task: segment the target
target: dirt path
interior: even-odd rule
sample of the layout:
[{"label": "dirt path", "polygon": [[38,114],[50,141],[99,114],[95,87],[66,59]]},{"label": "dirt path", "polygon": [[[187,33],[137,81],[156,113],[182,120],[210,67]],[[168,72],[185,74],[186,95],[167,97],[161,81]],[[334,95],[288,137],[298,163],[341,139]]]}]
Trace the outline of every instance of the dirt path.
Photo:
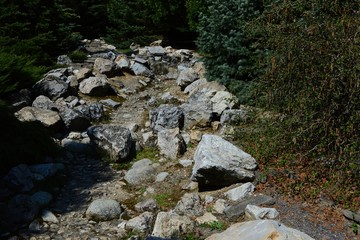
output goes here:
[{"label": "dirt path", "polygon": [[[130,188],[123,179],[125,171],[112,168],[109,164],[96,157],[73,153],[67,156],[64,160],[67,167],[64,186],[58,190],[58,194],[49,208],[56,216],[59,223],[45,224],[39,224],[38,232],[32,233],[26,230],[19,233],[20,239],[102,239],[129,239],[130,235],[126,233],[119,225],[122,221],[118,220],[103,222],[89,221],[85,216],[85,212],[91,201],[103,197],[112,198],[122,203],[126,211],[123,218],[128,219],[137,215],[133,208],[134,204],[149,196],[158,197],[162,196],[165,202],[159,203],[159,210],[168,210],[173,207],[183,194],[192,190],[187,189],[190,183],[191,167],[181,167],[176,159],[172,161],[163,159],[159,155],[157,160],[158,166],[157,172],[167,172],[171,175],[163,183],[149,183]],[[274,206],[280,213],[279,221],[289,226],[304,232],[317,239],[327,240],[356,239],[349,234],[349,229],[345,220],[340,216],[338,211],[331,208],[322,208],[298,202],[286,202],[283,197],[268,189],[263,190],[272,195],[275,199],[276,204]],[[186,97],[175,84],[175,81],[156,81],[145,86],[134,86],[135,93],[130,94],[120,107],[110,115],[110,123],[114,123],[126,125],[135,123],[143,128],[147,120],[148,112],[151,107],[148,102],[151,97],[155,97],[159,100],[161,95],[167,92],[176,97],[182,102]],[[196,145],[189,148],[187,153],[180,159],[192,159]],[[210,193],[201,193],[202,196],[217,194]],[[139,84],[130,79],[128,84]]]}]

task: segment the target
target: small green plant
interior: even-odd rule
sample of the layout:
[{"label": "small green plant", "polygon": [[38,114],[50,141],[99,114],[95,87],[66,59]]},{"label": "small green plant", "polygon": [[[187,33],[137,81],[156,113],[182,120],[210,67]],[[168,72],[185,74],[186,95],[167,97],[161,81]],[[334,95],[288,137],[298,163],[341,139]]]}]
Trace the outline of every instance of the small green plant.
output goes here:
[{"label": "small green plant", "polygon": [[359,231],[359,225],[355,223],[353,223],[352,226],[353,233],[356,235],[358,235]]},{"label": "small green plant", "polygon": [[69,54],[70,59],[74,62],[84,62],[87,58],[87,54],[85,52],[81,51],[74,51]]},{"label": "small green plant", "polygon": [[199,225],[202,227],[210,228],[211,231],[217,230],[219,231],[223,231],[225,228],[225,223],[224,223],[220,221],[214,221],[212,222],[206,223]]},{"label": "small green plant", "polygon": [[211,213],[212,212],[214,211],[214,207],[212,206],[208,206],[206,209],[206,211]]},{"label": "small green plant", "polygon": [[116,170],[126,170],[130,169],[131,165],[132,167],[132,162],[124,162],[120,163],[114,163],[112,164],[112,168]]},{"label": "small green plant", "polygon": [[210,228],[212,231],[217,230],[221,231],[225,229],[225,224],[223,222],[219,221],[214,221],[210,223],[209,224]]},{"label": "small green plant", "polygon": [[169,193],[162,193],[164,194],[159,194],[154,197],[157,203],[160,207],[168,207],[170,204],[169,200],[171,196],[171,194]]},{"label": "small green plant", "polygon": [[149,148],[145,148],[141,151],[136,153],[136,160],[139,160],[147,158],[147,159],[154,160],[158,157],[159,153],[159,151],[158,149],[154,147],[155,148],[147,147]]},{"label": "small green plant", "polygon": [[193,235],[195,234],[192,234],[187,236],[186,235],[185,240],[196,240],[197,238]]}]

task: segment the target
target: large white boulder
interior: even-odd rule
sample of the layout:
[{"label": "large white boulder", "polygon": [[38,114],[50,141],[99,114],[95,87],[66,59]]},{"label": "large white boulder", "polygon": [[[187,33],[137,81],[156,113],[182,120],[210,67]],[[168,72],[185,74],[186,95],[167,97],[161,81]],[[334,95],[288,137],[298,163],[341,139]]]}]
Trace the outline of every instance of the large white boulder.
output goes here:
[{"label": "large white boulder", "polygon": [[225,231],[221,233],[212,235],[205,240],[214,240],[235,239],[254,240],[265,239],[288,240],[315,240],[303,232],[298,230],[290,228],[276,221],[272,220],[257,220],[253,221],[245,222],[241,223],[237,223],[231,226]]},{"label": "large white boulder", "polygon": [[199,144],[194,156],[195,163],[193,169],[191,179],[198,182],[200,188],[208,186],[218,187],[230,185],[234,183],[252,181],[255,177],[254,171],[257,167],[257,163],[254,158],[231,143],[215,135],[204,134]]}]

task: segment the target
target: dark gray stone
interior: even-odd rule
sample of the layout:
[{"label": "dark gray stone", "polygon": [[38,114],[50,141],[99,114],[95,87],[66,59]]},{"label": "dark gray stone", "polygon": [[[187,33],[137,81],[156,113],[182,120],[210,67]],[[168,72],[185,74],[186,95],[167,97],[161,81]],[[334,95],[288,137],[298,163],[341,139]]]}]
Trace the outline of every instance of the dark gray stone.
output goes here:
[{"label": "dark gray stone", "polygon": [[33,179],[33,174],[27,165],[23,164],[14,167],[10,169],[9,173],[6,175],[4,179],[8,187],[17,191],[23,192],[27,192],[34,188]]},{"label": "dark gray stone", "polygon": [[151,128],[157,131],[160,131],[166,129],[170,129],[177,128],[182,129],[184,122],[184,115],[181,109],[180,108],[173,105],[167,104],[163,104],[165,105],[162,105],[158,108],[151,110],[149,114],[150,124],[151,122]]},{"label": "dark gray stone", "polygon": [[180,72],[178,77],[176,80],[177,85],[181,87],[182,91],[183,90],[190,84],[199,78],[198,74],[196,73],[194,69],[190,68],[186,68],[181,71]]},{"label": "dark gray stone", "polygon": [[72,63],[72,61],[68,55],[61,55],[59,56],[58,56],[57,60],[57,64],[66,65],[71,65]]},{"label": "dark gray stone", "polygon": [[58,111],[58,108],[54,102],[52,101],[47,97],[43,95],[40,95],[33,101],[32,106],[39,109],[47,110]]},{"label": "dark gray stone", "polygon": [[343,213],[346,218],[354,221],[359,224],[360,224],[360,213],[358,212],[354,212],[347,210],[343,210]]},{"label": "dark gray stone", "polygon": [[81,105],[76,107],[75,109],[77,110],[89,120],[92,121],[97,121],[101,120],[104,116],[104,112],[103,105],[99,103],[91,103],[93,104],[85,105]]},{"label": "dark gray stone", "polygon": [[149,212],[154,212],[157,208],[157,204],[155,200],[151,198],[152,199],[147,199],[141,202],[140,202],[135,205],[135,209],[140,212],[151,211]]},{"label": "dark gray stone", "polygon": [[64,170],[65,169],[65,165],[61,163],[46,163],[42,164],[38,164],[30,166],[29,167],[31,171],[34,175],[33,176],[35,180],[40,181],[48,178]]},{"label": "dark gray stone", "polygon": [[26,195],[18,195],[16,196],[10,200],[7,206],[5,217],[3,217],[0,221],[3,221],[3,224],[11,229],[15,229],[21,225],[25,223],[28,223],[32,221],[38,214],[40,210],[40,208],[38,204],[33,201],[32,200],[30,196]]},{"label": "dark gray stone", "polygon": [[221,116],[220,121],[221,124],[223,125],[228,124],[233,125],[237,125],[241,122],[246,120],[249,116],[248,115],[248,111],[247,111],[243,109],[227,109],[229,110],[224,110],[224,111]]},{"label": "dark gray stone", "polygon": [[94,72],[106,75],[108,77],[113,77],[120,73],[116,63],[115,64],[112,60],[101,58],[96,58],[94,64]]},{"label": "dark gray stone", "polygon": [[104,105],[108,107],[114,108],[115,109],[121,105],[122,104],[111,99],[106,99],[104,100],[100,100],[99,102]]},{"label": "dark gray stone", "polygon": [[90,124],[90,120],[83,114],[79,111],[74,109],[69,108],[65,108],[60,111],[60,115],[67,128],[72,131],[82,131],[88,128]]},{"label": "dark gray stone", "polygon": [[131,66],[131,69],[134,73],[135,75],[140,76],[144,76],[149,77],[153,76],[153,74],[151,70],[144,65],[140,63],[136,62]]},{"label": "dark gray stone", "polygon": [[201,200],[199,195],[194,193],[186,193],[177,204],[174,210],[177,214],[182,215],[186,215],[190,217],[198,216],[202,216],[204,213],[204,208],[202,205]]},{"label": "dark gray stone", "polygon": [[69,95],[70,93],[68,84],[65,82],[67,78],[63,79],[59,77],[55,74],[52,74],[48,75],[43,79],[36,83],[33,87],[33,91],[36,96],[43,95],[48,96],[51,100],[55,100],[61,97],[65,97]]},{"label": "dark gray stone", "polygon": [[132,139],[130,130],[119,125],[109,124],[105,125],[93,126],[87,129],[87,133],[91,140],[93,142],[100,148],[109,154],[110,158],[116,162],[126,160],[130,156],[132,148]]},{"label": "dark gray stone", "polygon": [[164,55],[165,53],[165,49],[161,46],[151,46],[153,47],[148,47],[148,50],[151,55],[160,56]]},{"label": "dark gray stone", "polygon": [[224,210],[225,217],[231,220],[235,220],[244,215],[245,213],[246,206],[250,204],[260,206],[258,205],[263,205],[267,206],[272,205],[276,202],[275,201],[272,197],[265,195],[254,195],[250,196],[246,199],[242,201],[227,207]]},{"label": "dark gray stone", "polygon": [[47,206],[48,205],[49,205],[53,198],[51,194],[47,192],[41,191],[35,193],[31,196],[31,200],[36,203],[42,208]]}]

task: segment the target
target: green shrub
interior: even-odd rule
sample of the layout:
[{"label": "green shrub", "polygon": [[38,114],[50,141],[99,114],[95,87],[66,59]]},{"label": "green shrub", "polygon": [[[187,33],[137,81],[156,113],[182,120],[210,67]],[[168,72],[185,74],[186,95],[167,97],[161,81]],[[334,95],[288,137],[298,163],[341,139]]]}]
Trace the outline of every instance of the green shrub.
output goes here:
[{"label": "green shrub", "polygon": [[70,59],[74,62],[84,62],[87,58],[87,54],[85,52],[76,50],[76,51],[71,52],[69,55]]},{"label": "green shrub", "polygon": [[[358,1],[349,0],[326,2],[318,0],[274,1],[264,1],[266,7],[262,15],[247,24],[245,30],[249,36],[258,36],[258,41],[252,45],[265,50],[265,54],[257,55],[258,67],[262,72],[255,82],[256,95],[262,97],[257,99],[258,106],[268,109],[283,116],[281,119],[269,119],[256,122],[257,134],[257,139],[249,140],[247,147],[256,149],[263,153],[260,157],[263,163],[285,164],[288,168],[291,164],[296,170],[303,169],[316,171],[317,178],[330,183],[331,187],[322,190],[331,194],[335,201],[342,203],[353,200],[360,196],[359,186],[360,162],[360,133],[360,65],[358,53],[360,52],[360,36],[359,32],[360,18]],[[260,153],[254,150],[255,154]]]},{"label": "green shrub", "polygon": [[204,60],[207,70],[207,78],[210,80],[217,80],[238,96],[241,104],[252,102],[252,96],[254,83],[252,81],[257,72],[254,66],[253,58],[257,53],[252,47],[253,39],[245,31],[245,27],[247,22],[259,15],[261,9],[261,5],[258,1],[238,0],[223,1],[219,0],[206,0],[207,9],[200,15],[199,30],[199,36],[197,40],[198,49],[205,55]]},{"label": "green shrub", "polygon": [[25,56],[19,56],[15,54],[11,53],[7,53],[0,50],[0,97],[17,89],[26,88],[31,86],[42,77],[45,72],[46,72],[47,68],[43,66],[36,66],[32,63],[35,62],[29,58]]}]

